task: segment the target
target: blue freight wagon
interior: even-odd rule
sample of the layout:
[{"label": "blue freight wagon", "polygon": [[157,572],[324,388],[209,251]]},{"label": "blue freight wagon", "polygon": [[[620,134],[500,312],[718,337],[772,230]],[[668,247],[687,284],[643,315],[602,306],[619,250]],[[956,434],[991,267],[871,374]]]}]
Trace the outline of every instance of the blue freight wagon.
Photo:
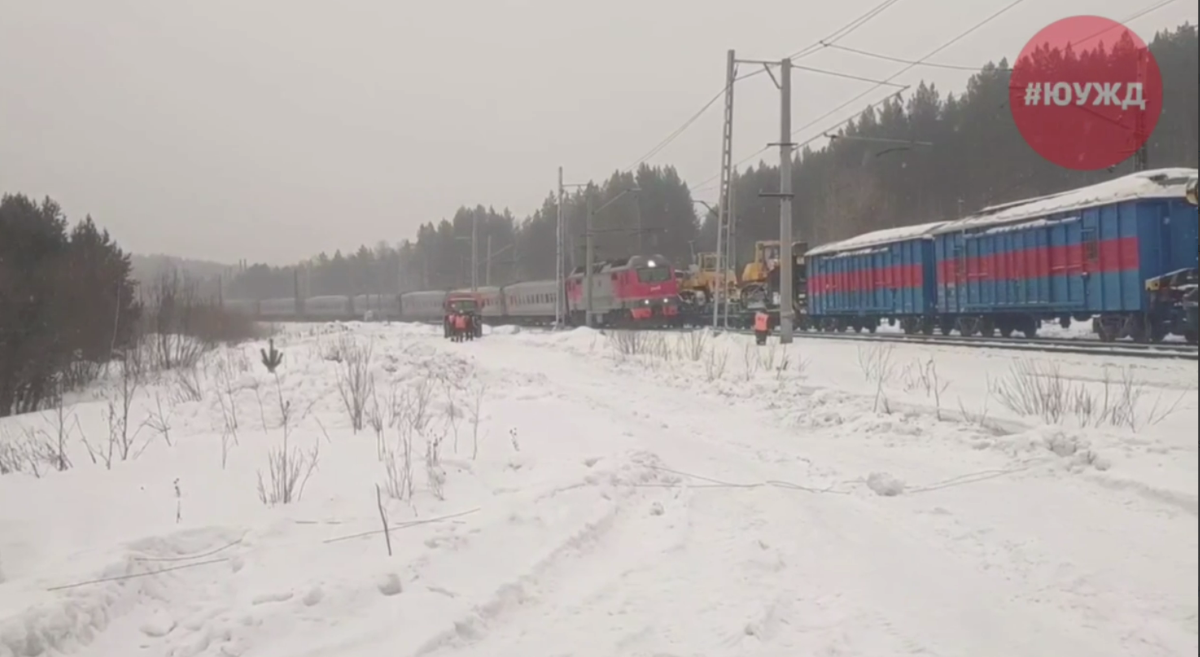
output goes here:
[{"label": "blue freight wagon", "polygon": [[874,332],[883,320],[892,325],[898,322],[907,333],[931,333],[934,326],[935,294],[935,259],[931,232],[946,222],[936,222],[872,232],[849,239],[820,246],[807,252],[808,270],[807,294],[810,320],[814,326],[825,331],[866,330]]},{"label": "blue freight wagon", "polygon": [[949,223],[933,231],[937,264],[937,311],[943,331],[957,330],[965,335],[1021,332],[1032,338],[1043,320],[1058,320],[1065,328],[1073,321],[1090,321],[1101,338],[1109,341],[1128,336],[1140,341],[1156,341],[1179,329],[1173,308],[1147,287],[1149,281],[1180,270],[1198,267],[1197,208],[1186,201],[1186,189],[1197,170],[1172,168],[1140,172],[1099,184],[1045,197],[988,208],[972,216]]}]

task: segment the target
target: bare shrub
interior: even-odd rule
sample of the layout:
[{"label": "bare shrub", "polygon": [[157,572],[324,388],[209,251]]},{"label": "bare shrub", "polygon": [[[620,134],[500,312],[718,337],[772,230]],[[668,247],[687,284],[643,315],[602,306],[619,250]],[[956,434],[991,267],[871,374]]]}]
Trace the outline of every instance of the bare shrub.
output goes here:
[{"label": "bare shrub", "polygon": [[986,426],[989,408],[990,396],[984,398],[983,408],[978,412],[974,413],[967,410],[964,403],[960,397],[958,401],[960,412],[965,421],[973,425],[980,427]]},{"label": "bare shrub", "polygon": [[37,434],[41,437],[41,454],[43,460],[51,465],[55,470],[64,471],[72,467],[72,463],[67,453],[67,446],[70,440],[73,428],[80,429],[80,438],[86,442],[73,411],[73,406],[66,404],[62,393],[55,395],[53,404],[50,410],[44,413],[43,418],[48,424],[49,430],[39,430]]},{"label": "bare shrub", "polygon": [[197,364],[183,366],[170,372],[167,376],[173,393],[175,403],[198,402],[203,401],[203,392],[204,382],[203,373]]},{"label": "bare shrub", "polygon": [[470,394],[468,411],[468,415],[472,428],[472,460],[476,459],[478,455],[479,445],[479,431],[481,419],[481,411],[487,387],[484,383],[477,381],[470,387]]},{"label": "bare shrub", "polygon": [[797,360],[797,375],[801,378],[807,377],[807,373],[811,364],[811,360],[807,358],[802,357]]},{"label": "bare shrub", "polygon": [[413,407],[408,405],[399,406],[395,426],[396,432],[394,441],[384,447],[383,461],[385,473],[385,487],[389,496],[399,500],[411,499],[414,487],[413,480],[413,438],[418,432],[416,428],[417,419]]},{"label": "bare shrub", "polygon": [[444,436],[444,431],[436,432],[426,438],[425,466],[428,485],[433,495],[440,500],[444,500],[444,486],[446,478],[445,472],[441,465],[440,447]]},{"label": "bare shrub", "polygon": [[131,410],[135,398],[144,381],[145,371],[144,353],[140,348],[132,347],[117,353],[119,370],[114,381],[101,392],[101,397],[105,402],[103,413],[108,429],[108,443],[106,448],[95,447],[83,439],[84,444],[93,463],[103,462],[106,468],[111,469],[114,459],[124,461],[136,456],[141,452],[133,453],[133,446],[144,423],[131,430],[130,423]]},{"label": "bare shrub", "polygon": [[236,398],[237,394],[237,375],[233,370],[233,365],[226,360],[219,360],[216,365],[215,380],[217,402],[224,420],[224,424],[230,431],[235,432],[240,428],[237,412]]},{"label": "bare shrub", "polygon": [[364,346],[348,336],[343,336],[339,348],[342,359],[338,361],[337,376],[337,388],[355,433],[363,429],[365,408],[368,401],[374,390],[374,380],[369,371],[373,354],[373,345],[368,341]]},{"label": "bare shrub", "polygon": [[58,375],[60,385],[66,390],[80,390],[93,383],[99,378],[104,366],[98,362],[83,359],[81,352],[76,352],[74,358],[62,368]]},{"label": "bare shrub", "polygon": [[373,431],[376,437],[377,449],[377,458],[382,459],[384,455],[385,445],[384,429],[387,424],[385,420],[383,408],[380,405],[377,389],[372,385],[370,400],[370,404],[366,410],[366,421]]},{"label": "bare shrub", "polygon": [[776,362],[778,355],[778,344],[774,342],[769,342],[765,347],[765,349],[761,348],[755,350],[759,358],[759,363],[763,370],[773,371],[776,367]]},{"label": "bare shrub", "polygon": [[937,418],[941,419],[941,408],[940,401],[943,394],[949,386],[949,382],[940,381],[935,359],[931,356],[928,361],[918,361],[902,369],[901,377],[905,390],[911,392],[923,392],[925,396],[934,400]]},{"label": "bare shrub", "polygon": [[645,354],[650,358],[668,363],[672,362],[677,354],[663,334],[655,334],[647,336]]},{"label": "bare shrub", "polygon": [[782,380],[785,374],[790,370],[791,360],[790,353],[785,345],[781,350],[781,355],[779,359],[778,365],[774,368],[777,380]]},{"label": "bare shrub", "polygon": [[744,348],[744,368],[743,373],[746,381],[751,381],[757,372],[760,364],[757,354],[757,346],[752,343],[747,343]]},{"label": "bare shrub", "polygon": [[236,407],[236,395],[237,389],[234,381],[235,377],[228,363],[222,360],[217,362],[215,378],[216,382],[215,399],[219,414],[218,427],[221,437],[221,466],[223,470],[227,467],[229,452],[232,447],[239,444],[238,436],[239,424]]},{"label": "bare shrub", "polygon": [[678,340],[678,349],[681,356],[693,362],[699,362],[704,356],[708,348],[709,337],[707,331],[701,330],[694,330],[681,334]]},{"label": "bare shrub", "polygon": [[170,406],[164,411],[161,395],[157,392],[154,393],[154,405],[150,410],[146,425],[161,436],[168,447],[172,446],[170,435],[171,426],[170,422],[174,407]]},{"label": "bare shrub", "polygon": [[24,448],[13,440],[6,427],[0,425],[0,475],[4,475],[24,472],[28,465],[29,456]]},{"label": "bare shrub", "polygon": [[858,348],[858,362],[867,382],[888,383],[893,377],[896,370],[891,359],[894,351],[894,344],[876,344]]},{"label": "bare shrub", "polygon": [[1040,364],[1034,361],[1017,361],[1006,378],[988,382],[989,393],[994,396],[1009,410],[1023,416],[1039,418],[1048,424],[1060,424],[1072,417],[1080,426],[1089,427],[1110,426],[1127,428],[1135,431],[1146,426],[1156,425],[1177,411],[1186,393],[1181,393],[1174,402],[1165,404],[1161,392],[1154,400],[1148,412],[1143,416],[1139,409],[1146,387],[1138,383],[1131,368],[1122,368],[1121,380],[1113,382],[1107,367],[1098,393],[1089,390],[1086,385],[1073,382],[1063,376],[1056,363]]},{"label": "bare shrub", "polygon": [[30,443],[29,434],[25,432],[25,437],[18,439],[13,436],[7,426],[0,424],[0,475],[29,472],[40,477],[38,455]]},{"label": "bare shrub", "polygon": [[457,393],[461,391],[460,385],[447,375],[441,378],[447,403],[445,413],[446,423],[452,433],[452,448],[455,454],[458,455],[459,427],[465,415],[465,411],[459,406]]},{"label": "bare shrub", "polygon": [[205,352],[220,344],[231,344],[263,337],[265,332],[250,316],[224,309],[216,299],[206,298],[202,293],[198,282],[175,269],[163,273],[146,291],[143,331],[151,346],[150,354],[152,367],[164,371],[196,365]]},{"label": "bare shrub", "polygon": [[431,410],[434,388],[434,378],[429,374],[418,378],[412,389],[402,394],[397,403],[398,414],[399,418],[407,422],[418,432],[423,433],[428,427],[432,419]]},{"label": "bare shrub", "polygon": [[644,331],[623,330],[608,332],[608,337],[610,342],[619,354],[623,356],[635,356],[647,353],[651,343],[650,336]]},{"label": "bare shrub", "polygon": [[724,377],[725,372],[729,355],[727,350],[714,347],[709,352],[708,357],[705,363],[705,372],[707,381],[712,382]]},{"label": "bare shrub", "polygon": [[288,504],[299,501],[308,480],[317,467],[319,460],[319,440],[315,441],[313,449],[306,454],[290,444],[292,428],[297,419],[292,416],[291,402],[283,399],[281,387],[277,378],[276,383],[282,433],[281,444],[269,449],[267,459],[267,478],[265,482],[261,469],[258,474],[258,490],[260,501],[268,505]]}]

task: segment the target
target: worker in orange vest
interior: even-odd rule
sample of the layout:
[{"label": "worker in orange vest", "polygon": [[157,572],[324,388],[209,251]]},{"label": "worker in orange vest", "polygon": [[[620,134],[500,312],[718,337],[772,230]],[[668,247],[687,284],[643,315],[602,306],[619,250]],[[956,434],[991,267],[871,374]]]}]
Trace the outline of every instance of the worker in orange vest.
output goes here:
[{"label": "worker in orange vest", "polygon": [[770,329],[769,324],[769,315],[764,311],[760,311],[756,313],[754,320],[754,331],[757,345],[762,345],[766,344]]},{"label": "worker in orange vest", "polygon": [[455,328],[460,340],[462,340],[468,337],[468,318],[466,314],[462,313],[457,313],[454,318]]}]

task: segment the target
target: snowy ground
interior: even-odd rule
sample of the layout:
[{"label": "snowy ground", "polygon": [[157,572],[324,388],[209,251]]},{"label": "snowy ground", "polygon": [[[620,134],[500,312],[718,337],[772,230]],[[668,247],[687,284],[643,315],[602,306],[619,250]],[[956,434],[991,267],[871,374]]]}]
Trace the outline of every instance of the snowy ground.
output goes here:
[{"label": "snowy ground", "polygon": [[[1093,357],[1061,355],[1042,363],[1023,353],[912,345],[871,345],[803,338],[790,347],[754,347],[745,336],[573,332],[554,335],[498,329],[479,341],[453,345],[428,326],[293,326],[275,340],[285,357],[276,379],[258,361],[258,344],[210,354],[196,375],[174,373],[137,391],[128,426],[138,430],[126,461],[118,448],[109,468],[106,404],[86,395],[61,411],[0,422],[0,463],[23,470],[0,475],[0,657],[70,654],[95,656],[682,657],[741,655],[762,657],[935,655],[949,657],[1177,656],[1197,653],[1197,370],[1194,363],[1126,359],[1107,366]],[[286,441],[299,482],[289,505],[260,502],[260,476],[270,499],[269,453]],[[356,433],[341,393],[357,380],[375,382]],[[73,467],[60,473],[29,453],[62,433]],[[355,352],[369,345],[370,367],[357,370]]]}]

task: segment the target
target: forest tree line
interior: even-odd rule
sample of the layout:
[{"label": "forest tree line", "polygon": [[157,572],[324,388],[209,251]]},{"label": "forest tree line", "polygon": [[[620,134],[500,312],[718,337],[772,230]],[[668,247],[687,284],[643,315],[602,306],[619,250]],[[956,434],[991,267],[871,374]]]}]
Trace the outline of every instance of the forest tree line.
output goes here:
[{"label": "forest tree line", "polygon": [[[88,216],[72,225],[58,204],[48,197],[38,203],[22,193],[0,195],[0,418],[62,405],[64,396],[98,380],[115,361],[125,404],[148,373],[194,367],[201,355],[220,343],[256,337],[261,331],[250,319],[220,308],[211,289],[177,270],[162,270],[151,280],[135,281],[131,256]],[[61,441],[66,434],[24,436],[33,463],[46,462],[61,470],[69,467]],[[0,458],[0,475],[14,463]],[[128,437],[137,428],[121,425],[122,436]],[[125,422],[120,416],[109,415],[111,424]],[[5,446],[4,427],[0,426],[0,447]]]},{"label": "forest tree line", "polygon": [[[796,153],[793,168],[793,219],[796,237],[815,245],[878,229],[956,218],[990,205],[1043,195],[1131,173],[1132,158],[1109,170],[1079,173],[1050,164],[1030,148],[1018,132],[1009,109],[1009,62],[1002,60],[983,67],[960,92],[946,93],[923,82],[907,95],[867,109],[840,129],[840,136],[928,142],[933,145],[898,148],[850,139],[835,139],[822,146],[807,146]],[[483,205],[460,208],[451,219],[420,225],[416,236],[394,245],[384,242],[349,253],[320,254],[292,267],[243,266],[231,273],[224,286],[226,297],[260,299],[292,296],[297,278],[303,296],[374,293],[465,287],[471,283],[471,228],[478,221],[478,281],[495,284],[554,277],[557,195],[549,192],[541,207],[524,219]],[[565,198],[569,267],[583,264],[583,229],[589,201],[597,208],[617,199],[595,217],[597,258],[620,257],[638,253],[662,254],[678,265],[690,262],[694,253],[715,250],[715,220],[711,214],[699,215],[693,191],[672,166],[642,166],[634,173],[618,172]],[[1163,76],[1164,110],[1148,145],[1149,167],[1196,166],[1200,148],[1197,82],[1200,77],[1196,26],[1186,25],[1158,33],[1149,45]],[[778,201],[759,194],[779,190],[778,166],[761,163],[738,172],[733,185],[738,263],[749,260],[755,240],[778,239]],[[1094,66],[1095,53],[1047,53],[1041,66]],[[1132,46],[1119,42],[1101,50],[1115,57]],[[640,191],[616,198],[634,186]]]}]

